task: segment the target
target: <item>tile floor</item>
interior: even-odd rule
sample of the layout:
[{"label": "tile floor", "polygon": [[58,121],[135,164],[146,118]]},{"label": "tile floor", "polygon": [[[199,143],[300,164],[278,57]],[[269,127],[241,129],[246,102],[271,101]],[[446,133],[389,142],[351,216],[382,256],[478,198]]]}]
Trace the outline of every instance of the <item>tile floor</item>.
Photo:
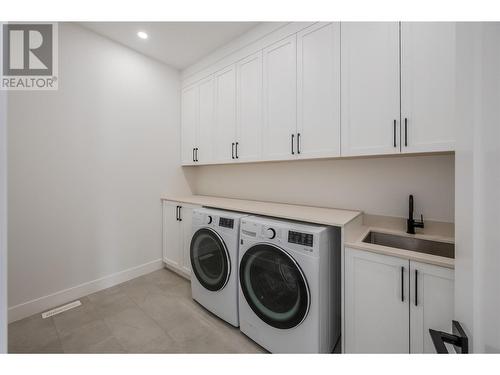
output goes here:
[{"label": "tile floor", "polygon": [[9,324],[9,353],[260,353],[265,351],[235,328],[216,317],[192,300],[189,282],[170,271],[162,269],[116,286],[81,298],[82,306],[46,319],[41,318],[40,314]]}]

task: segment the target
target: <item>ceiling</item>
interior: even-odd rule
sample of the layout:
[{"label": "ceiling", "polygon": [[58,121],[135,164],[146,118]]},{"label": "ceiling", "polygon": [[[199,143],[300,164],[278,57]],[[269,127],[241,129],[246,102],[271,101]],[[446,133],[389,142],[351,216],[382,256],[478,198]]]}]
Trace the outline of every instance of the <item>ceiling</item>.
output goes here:
[{"label": "ceiling", "polygon": [[[165,63],[173,67],[181,70],[189,66],[219,47],[224,45],[257,25],[257,22],[144,22],[83,22],[82,26],[142,53]],[[142,40],[137,35],[137,31],[145,31],[148,35],[148,39]]]}]

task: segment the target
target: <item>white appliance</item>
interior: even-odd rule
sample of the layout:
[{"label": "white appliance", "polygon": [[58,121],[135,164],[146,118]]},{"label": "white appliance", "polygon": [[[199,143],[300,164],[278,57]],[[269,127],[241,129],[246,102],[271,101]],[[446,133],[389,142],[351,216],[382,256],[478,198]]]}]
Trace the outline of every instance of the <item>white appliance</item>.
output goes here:
[{"label": "white appliance", "polygon": [[240,330],[254,341],[273,353],[331,353],[340,336],[340,228],[326,227],[302,223],[285,221],[253,216],[249,216],[241,220],[239,259],[239,298]]},{"label": "white appliance", "polygon": [[238,248],[240,219],[248,215],[233,212],[203,208],[193,210],[193,234],[190,246],[190,257],[192,270],[191,285],[193,299],[220,318],[237,327],[239,323],[238,312]]}]

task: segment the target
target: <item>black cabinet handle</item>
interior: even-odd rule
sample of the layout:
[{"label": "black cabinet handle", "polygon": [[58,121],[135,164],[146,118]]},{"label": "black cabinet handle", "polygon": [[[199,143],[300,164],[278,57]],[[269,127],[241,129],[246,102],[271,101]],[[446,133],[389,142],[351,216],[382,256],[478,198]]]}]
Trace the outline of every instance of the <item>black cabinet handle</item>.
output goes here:
[{"label": "black cabinet handle", "polygon": [[182,221],[181,214],[181,210],[182,206],[177,206],[179,207],[179,211],[177,212],[179,212],[178,217],[179,217],[179,221]]},{"label": "black cabinet handle", "polygon": [[291,154],[293,155],[295,154],[294,149],[294,134],[292,134],[291,137]]},{"label": "black cabinet handle", "polygon": [[195,148],[193,148],[192,151],[192,158],[193,162],[197,161],[195,159]]},{"label": "black cabinet handle", "polygon": [[235,144],[235,156],[237,160],[239,158],[238,153],[238,147],[239,143],[237,141]]},{"label": "black cabinet handle", "polygon": [[401,300],[403,303],[405,299],[404,292],[404,271],[405,269],[403,265],[401,268]]},{"label": "black cabinet handle", "polygon": [[232,159],[235,159],[234,152],[234,148],[235,144],[233,141],[232,146],[232,150],[231,155],[232,153]]},{"label": "black cabinet handle", "polygon": [[176,219],[178,222],[179,218],[179,206],[176,206]]},{"label": "black cabinet handle", "polygon": [[415,269],[415,306],[418,306],[418,270]]},{"label": "black cabinet handle", "polygon": [[407,118],[405,118],[404,122],[405,120],[405,147],[409,146],[408,145],[408,139],[407,132],[408,134],[407,127]]},{"label": "black cabinet handle", "polygon": [[198,154],[199,148],[196,148],[196,162],[199,162]]},{"label": "black cabinet handle", "polygon": [[300,154],[300,138],[301,134],[299,133],[297,133],[297,154]]},{"label": "black cabinet handle", "polygon": [[394,128],[393,131],[393,146],[396,147],[397,147],[396,140],[396,127],[397,123],[396,119],[394,119],[393,128]]}]

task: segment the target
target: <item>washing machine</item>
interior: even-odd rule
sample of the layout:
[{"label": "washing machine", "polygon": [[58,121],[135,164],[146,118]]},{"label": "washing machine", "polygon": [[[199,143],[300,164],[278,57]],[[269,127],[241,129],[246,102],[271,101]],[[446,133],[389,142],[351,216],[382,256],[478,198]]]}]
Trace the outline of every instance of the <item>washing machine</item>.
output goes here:
[{"label": "washing machine", "polygon": [[239,327],[238,302],[238,255],[240,219],[248,215],[213,209],[201,208],[193,210],[193,234],[190,246],[190,258],[192,271],[191,286],[193,299],[210,311],[235,327]]},{"label": "washing machine", "polygon": [[273,353],[331,353],[340,337],[340,238],[340,228],[321,226],[254,216],[249,216],[241,220],[239,259],[239,304],[240,330],[246,335],[260,345]]}]

